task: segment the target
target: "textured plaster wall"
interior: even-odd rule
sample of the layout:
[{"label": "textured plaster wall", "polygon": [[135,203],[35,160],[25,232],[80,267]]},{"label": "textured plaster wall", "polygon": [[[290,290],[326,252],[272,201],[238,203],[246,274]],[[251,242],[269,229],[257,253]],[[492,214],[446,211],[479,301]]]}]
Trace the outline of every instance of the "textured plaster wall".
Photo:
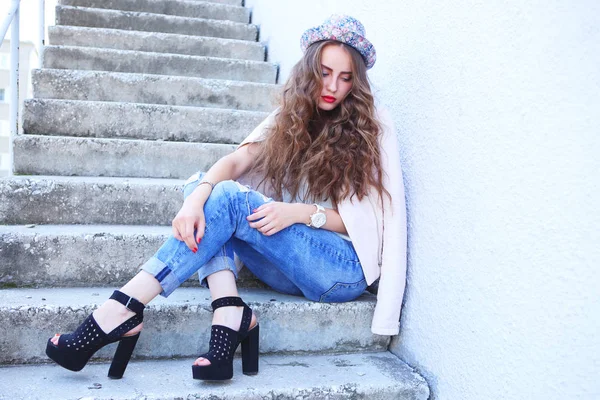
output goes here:
[{"label": "textured plaster wall", "polygon": [[600,399],[600,279],[598,270],[600,256],[600,3],[593,1],[374,1],[304,1],[246,0],[246,5],[253,8],[253,22],[261,26],[261,40],[269,46],[269,60],[280,63],[282,83],[301,54],[298,43],[303,30],[319,23],[334,11],[358,16],[378,51],[378,60],[370,75],[377,94],[394,114],[400,141],[409,220],[409,274],[400,334],[390,349],[419,370],[428,380],[435,399],[469,400],[492,399]]}]

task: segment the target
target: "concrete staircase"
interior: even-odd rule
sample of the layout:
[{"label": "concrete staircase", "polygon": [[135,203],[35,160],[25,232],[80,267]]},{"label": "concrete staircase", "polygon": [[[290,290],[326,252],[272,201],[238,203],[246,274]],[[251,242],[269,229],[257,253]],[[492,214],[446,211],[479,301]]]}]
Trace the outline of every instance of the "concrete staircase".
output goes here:
[{"label": "concrete staircase", "polygon": [[49,363],[44,353],[47,339],[55,333],[71,331],[117,287],[132,277],[170,233],[170,224],[182,202],[182,180],[199,170],[205,170],[239,143],[273,108],[269,100],[276,91],[277,67],[265,60],[265,48],[257,42],[258,27],[249,23],[249,11],[237,0],[206,1],[184,0],[60,0],[56,13],[57,25],[49,28],[50,42],[42,68],[33,72],[34,98],[24,101],[23,132],[14,142],[14,176],[0,180],[0,399],[66,399],[74,398],[133,399],[149,398],[244,399],[428,399],[429,391],[425,380],[387,350],[390,338],[370,334],[370,323],[376,299],[370,292],[351,303],[325,304],[272,292],[243,269],[239,283],[242,296],[258,314],[261,325],[261,372],[252,378],[241,374],[240,360],[236,358],[234,380],[221,384],[193,381],[190,369],[191,361],[207,348],[211,317],[209,294],[192,279],[167,299],[160,297],[149,305],[141,338],[124,378],[118,382],[107,379],[107,362],[115,348],[110,346],[99,351],[91,364],[76,374]]}]

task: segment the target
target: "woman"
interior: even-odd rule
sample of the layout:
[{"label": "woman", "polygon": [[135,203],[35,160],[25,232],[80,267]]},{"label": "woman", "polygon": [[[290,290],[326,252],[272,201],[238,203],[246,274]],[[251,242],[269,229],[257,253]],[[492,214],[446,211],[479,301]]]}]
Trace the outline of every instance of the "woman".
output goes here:
[{"label": "woman", "polygon": [[305,55],[295,66],[284,88],[280,106],[245,139],[235,152],[220,159],[206,173],[193,175],[184,186],[184,204],[172,222],[173,234],[132,279],[101,306],[72,334],[58,335],[48,340],[47,355],[66,368],[79,371],[98,348],[116,341],[120,341],[109,372],[110,377],[121,378],[142,328],[144,306],[159,294],[167,296],[197,270],[202,285],[209,287],[214,311],[209,351],[193,362],[193,378],[222,381],[231,378],[233,353],[241,342],[244,374],[257,374],[259,326],[257,318],[237,294],[235,255],[260,279],[277,291],[302,296],[314,301],[337,302],[354,300],[370,284],[381,277],[372,330],[374,334],[393,335],[398,333],[400,309],[404,290],[406,237],[404,191],[394,129],[388,114],[376,109],[366,73],[374,64],[376,54],[359,21],[349,16],[333,15],[321,25],[305,31],[300,42]]}]

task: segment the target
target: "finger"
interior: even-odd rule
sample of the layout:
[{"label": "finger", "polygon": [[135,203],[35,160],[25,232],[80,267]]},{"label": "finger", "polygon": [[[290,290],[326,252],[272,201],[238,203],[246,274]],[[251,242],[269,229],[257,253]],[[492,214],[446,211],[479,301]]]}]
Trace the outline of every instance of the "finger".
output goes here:
[{"label": "finger", "polygon": [[274,222],[269,222],[261,227],[259,230],[261,233],[266,234],[266,232],[270,231],[270,230],[275,228],[277,224]]},{"label": "finger", "polygon": [[255,222],[253,222],[249,223],[250,227],[257,229],[259,229],[263,227],[270,222],[271,222],[271,218],[270,220],[269,217],[263,217],[263,218]]},{"label": "finger", "polygon": [[271,236],[276,233],[280,231],[279,227],[272,227],[274,228],[267,230],[269,231],[264,232],[264,235],[267,236]]},{"label": "finger", "polygon": [[195,251],[193,250],[198,248],[195,242],[194,235],[194,225],[192,221],[189,220],[185,222],[184,232],[182,236],[184,241],[190,250]]},{"label": "finger", "polygon": [[175,238],[180,241],[184,241],[183,240],[179,231],[175,225],[173,225],[172,228],[172,233]]},{"label": "finger", "polygon": [[195,238],[195,242],[199,244],[201,241],[204,235],[205,229],[205,225],[204,221],[198,221],[197,224],[197,229]]},{"label": "finger", "polygon": [[254,212],[261,211],[265,209],[266,204],[267,203],[263,204],[259,206],[252,210]]},{"label": "finger", "polygon": [[268,214],[268,210],[266,209],[262,209],[252,214],[247,217],[247,220],[251,221],[255,221],[256,220],[264,217]]}]

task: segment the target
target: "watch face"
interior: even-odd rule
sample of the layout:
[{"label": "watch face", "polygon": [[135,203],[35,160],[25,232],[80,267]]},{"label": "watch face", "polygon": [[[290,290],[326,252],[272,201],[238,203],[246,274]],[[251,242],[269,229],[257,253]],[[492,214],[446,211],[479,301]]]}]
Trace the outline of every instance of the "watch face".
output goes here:
[{"label": "watch face", "polygon": [[315,214],[311,216],[311,222],[314,227],[319,228],[325,224],[326,222],[326,215],[323,213],[315,213]]}]

